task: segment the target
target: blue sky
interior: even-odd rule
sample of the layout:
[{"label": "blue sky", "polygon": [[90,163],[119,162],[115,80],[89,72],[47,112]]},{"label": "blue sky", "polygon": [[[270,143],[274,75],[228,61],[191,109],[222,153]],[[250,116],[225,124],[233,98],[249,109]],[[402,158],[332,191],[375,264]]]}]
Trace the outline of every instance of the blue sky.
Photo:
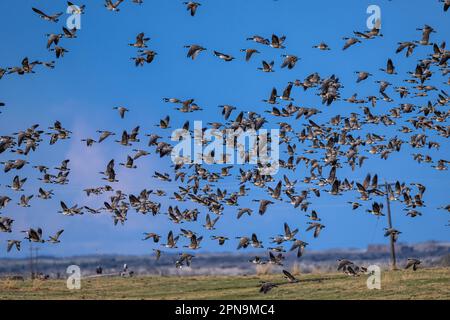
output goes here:
[{"label": "blue sky", "polygon": [[[18,196],[3,186],[10,183],[16,172],[0,175],[0,195],[10,195],[14,200],[1,214],[16,219],[13,234],[0,234],[0,243],[6,243],[6,239],[21,237],[19,231],[31,226],[42,226],[46,235],[64,227],[61,245],[41,245],[41,253],[56,255],[110,253],[150,254],[154,244],[141,241],[142,233],[151,231],[166,235],[169,230],[177,231],[179,227],[167,221],[167,216],[144,216],[130,211],[126,226],[114,226],[109,215],[69,217],[58,214],[60,200],[73,204],[99,206],[104,199],[86,199],[81,189],[103,185],[100,174],[110,159],[122,162],[131,151],[109,140],[88,150],[80,141],[84,137],[97,137],[96,130],[103,129],[120,133],[140,124],[142,141],[145,133],[158,133],[167,138],[171,133],[155,127],[159,120],[170,113],[173,128],[179,127],[187,120],[222,121],[217,106],[227,104],[261,113],[270,108],[260,100],[267,99],[273,86],[280,91],[291,81],[304,78],[315,71],[323,76],[338,75],[344,85],[341,94],[345,99],[357,91],[360,98],[377,93],[378,88],[374,81],[385,79],[397,85],[432,48],[419,46],[409,59],[395,52],[397,42],[421,39],[421,33],[415,29],[429,23],[438,32],[432,35],[432,41],[441,42],[449,39],[450,27],[449,18],[438,1],[337,1],[204,0],[195,17],[190,16],[180,1],[146,1],[141,7],[126,0],[118,13],[107,11],[101,1],[88,2],[77,39],[63,39],[61,45],[69,50],[65,57],[57,61],[54,71],[37,66],[35,75],[9,75],[0,80],[0,100],[8,105],[0,116],[0,135],[8,135],[38,123],[45,129],[57,120],[74,133],[71,140],[49,147],[47,142],[28,158],[30,162],[54,167],[67,158],[71,159],[70,185],[53,187],[57,196],[48,201],[33,199],[31,208],[16,207]],[[227,207],[214,232],[201,230],[206,211],[201,207],[200,223],[187,223],[182,226],[206,235],[221,234],[231,237],[256,233],[268,245],[268,237],[283,232],[283,221],[300,228],[299,238],[310,243],[311,250],[341,247],[364,247],[371,243],[386,243],[382,230],[386,225],[385,218],[378,219],[364,212],[370,203],[354,212],[345,202],[357,199],[356,191],[340,197],[333,197],[323,193],[321,198],[313,198],[311,208],[318,212],[326,226],[318,240],[305,232],[307,217],[286,203],[277,203],[263,216],[244,217],[236,223],[236,208]],[[387,161],[372,156],[362,169],[351,172],[347,167],[338,171],[338,176],[360,181],[369,173],[377,173],[381,180],[419,182],[427,186],[423,216],[412,219],[406,216],[399,202],[392,205],[394,225],[402,231],[401,242],[417,242],[429,240],[449,241],[448,213],[436,208],[449,203],[449,174],[412,161],[411,154],[417,151],[431,155],[435,159],[448,159],[450,148],[444,138],[433,135],[432,139],[441,143],[440,150],[413,150],[405,145],[400,153],[392,153]],[[46,34],[60,32],[66,16],[57,24],[41,20],[30,8],[35,6],[49,13],[65,11],[65,1],[23,1],[1,1],[0,67],[19,65],[25,55],[31,60],[54,60],[53,53],[46,50]],[[169,163],[153,156],[138,161],[136,171],[118,169],[119,187],[126,193],[138,193],[142,188],[176,190],[176,184],[167,186],[150,177],[155,170],[164,171]],[[320,108],[322,114],[312,119],[320,123],[339,113],[362,112],[357,106],[341,101],[329,107],[322,106],[315,90],[293,89],[295,105]],[[367,8],[372,3],[381,7],[383,37],[371,40],[342,51],[343,37],[366,29]],[[130,60],[136,50],[128,46],[140,31],[150,37],[149,48],[159,53],[152,64],[137,69]],[[194,98],[203,111],[186,115],[176,112],[172,105],[161,102],[163,97]],[[258,34],[269,38],[272,33],[286,36],[286,50],[277,50],[246,41],[247,37]],[[396,100],[392,106],[380,101],[373,113],[380,114],[401,103],[427,104],[427,99],[399,99],[392,87],[386,92]],[[17,174],[29,177],[25,194],[36,194],[39,187],[38,174],[28,166]],[[233,251],[237,245],[234,240],[222,247],[207,238],[202,244],[204,251]],[[281,54],[295,54],[301,58],[294,70],[280,69]],[[194,62],[187,58],[184,45],[198,44],[208,48]],[[408,137],[394,130],[398,127],[368,126],[369,130],[388,136]],[[377,69],[385,66],[387,58],[392,58],[399,74],[388,77]],[[256,71],[263,59],[275,62],[275,73],[268,74]],[[239,49],[255,47],[262,53],[247,63]],[[237,59],[229,64],[212,56],[212,49],[234,55]],[[359,84],[355,84],[357,70],[370,71],[374,76]],[[122,121],[112,107],[125,105],[132,111]],[[323,40],[333,49],[325,52],[311,48]],[[230,189],[238,184],[234,178],[228,178],[218,187]],[[429,83],[445,90],[442,77],[437,74]],[[6,250],[0,250],[0,256],[22,257],[28,255],[25,244],[23,252],[6,255]],[[2,153],[0,161],[14,159],[14,154]],[[248,199],[240,201],[241,206],[257,206]],[[296,172],[300,180],[307,173],[303,167]],[[174,201],[165,198],[162,202],[164,209]],[[251,196],[259,199],[263,194],[256,189]],[[178,203],[181,208],[193,206],[187,203]],[[291,122],[298,129],[304,122]],[[272,126],[281,119],[270,118]],[[144,148],[146,141],[136,147]]]}]

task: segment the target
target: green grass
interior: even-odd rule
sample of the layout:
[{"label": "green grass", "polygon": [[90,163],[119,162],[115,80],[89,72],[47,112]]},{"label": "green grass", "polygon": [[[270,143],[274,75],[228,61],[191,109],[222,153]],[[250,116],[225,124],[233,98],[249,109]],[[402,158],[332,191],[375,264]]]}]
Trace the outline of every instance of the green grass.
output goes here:
[{"label": "green grass", "polygon": [[[0,280],[0,299],[237,299],[386,299],[450,299],[450,268],[441,268],[439,269],[420,269],[416,272],[403,270],[399,271],[386,271],[382,273],[381,290],[368,290],[366,284],[367,276],[349,277],[342,274],[310,274],[297,276],[299,283],[289,284],[279,274],[259,276],[216,276],[178,277],[174,276],[166,277],[152,276],[128,278],[111,277],[84,279],[80,290],[68,290],[64,280],[50,280],[46,281],[36,280],[17,281],[13,280]],[[265,295],[259,293],[259,281],[269,281],[283,284]]]}]

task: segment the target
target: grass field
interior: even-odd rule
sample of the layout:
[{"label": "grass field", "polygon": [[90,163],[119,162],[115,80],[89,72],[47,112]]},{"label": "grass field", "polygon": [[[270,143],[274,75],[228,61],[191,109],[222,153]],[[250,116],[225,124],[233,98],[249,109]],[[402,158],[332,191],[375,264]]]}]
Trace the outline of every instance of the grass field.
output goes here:
[{"label": "grass field", "polygon": [[[381,290],[368,290],[366,284],[367,276],[351,277],[340,274],[301,275],[297,276],[300,282],[291,284],[286,282],[281,275],[216,277],[210,276],[184,277],[158,277],[154,276],[127,278],[112,277],[106,278],[94,278],[81,280],[81,290],[68,290],[64,280],[27,280],[23,281],[9,280],[0,280],[0,299],[434,299],[450,299],[450,268],[441,268],[439,269],[421,269],[416,272],[410,271],[386,271],[382,273],[381,282]],[[269,281],[277,283],[286,283],[272,290],[265,295],[259,293],[259,281]]]}]

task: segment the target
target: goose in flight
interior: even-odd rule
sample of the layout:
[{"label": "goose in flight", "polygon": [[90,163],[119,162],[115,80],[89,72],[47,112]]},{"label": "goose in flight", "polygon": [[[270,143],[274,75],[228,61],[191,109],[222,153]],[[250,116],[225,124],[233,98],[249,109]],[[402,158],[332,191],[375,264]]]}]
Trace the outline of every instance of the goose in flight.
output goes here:
[{"label": "goose in flight", "polygon": [[401,234],[401,232],[393,228],[384,228],[385,232],[384,236],[387,237],[392,236],[393,241],[396,242],[397,242],[399,234]]},{"label": "goose in flight", "polygon": [[149,64],[153,61],[156,55],[158,55],[158,53],[154,51],[150,50],[139,50],[139,53],[142,55],[138,58],[143,58],[146,63]]},{"label": "goose in flight", "polygon": [[387,60],[387,65],[386,69],[380,68],[379,70],[388,73],[386,74],[395,75],[398,74],[395,72],[395,68],[392,60],[390,59]]},{"label": "goose in flight", "polygon": [[263,68],[259,67],[257,69],[262,71],[265,72],[274,72],[273,68],[274,64],[274,61],[272,61],[269,63],[265,61],[262,61],[262,67]]},{"label": "goose in flight", "polygon": [[211,236],[211,239],[214,240],[218,240],[219,245],[223,245],[225,242],[225,241],[229,240],[229,238],[222,236]]},{"label": "goose in flight", "polygon": [[263,282],[261,286],[259,292],[265,294],[266,294],[272,289],[276,287],[278,287],[278,285],[273,283],[267,282]]},{"label": "goose in flight", "polygon": [[283,238],[285,241],[289,241],[294,240],[295,235],[298,233],[298,229],[291,230],[288,224],[285,221],[284,226],[284,233],[285,231]]},{"label": "goose in flight", "polygon": [[116,135],[115,134],[115,133],[108,131],[101,131],[99,130],[96,132],[101,134],[98,140],[98,143],[100,143],[107,139],[108,137]]},{"label": "goose in flight", "polygon": [[[30,207],[30,203],[29,205],[30,200],[34,197],[34,195],[26,196],[27,195],[22,195],[20,199],[20,201],[17,205],[21,206],[22,207],[26,208]],[[1,205],[0,207],[1,209]]]},{"label": "goose in flight", "polygon": [[215,223],[216,224],[220,217],[216,217],[215,219],[211,220],[210,216],[208,213],[206,216],[206,223],[202,226],[204,227],[208,230],[215,230],[214,225],[215,227]]},{"label": "goose in flight", "polygon": [[431,26],[427,25],[426,25],[422,28],[417,28],[417,30],[422,31],[422,36],[421,40],[416,42],[417,43],[421,45],[429,45],[430,43],[429,41],[431,33],[436,33],[436,32]]},{"label": "goose in flight", "polygon": [[275,203],[269,200],[262,199],[260,200],[252,200],[255,202],[259,202],[259,207],[258,211],[260,215],[264,215],[269,205],[273,204]]},{"label": "goose in flight", "polygon": [[281,66],[281,68],[289,67],[287,68],[289,69],[293,69],[299,59],[297,56],[291,55],[283,55],[281,56],[285,58]]},{"label": "goose in flight", "polygon": [[263,248],[262,242],[259,240],[258,239],[256,234],[254,232],[251,237],[251,246],[255,248]]},{"label": "goose in flight", "polygon": [[7,205],[11,200],[12,199],[7,196],[0,196],[0,210],[5,208]]},{"label": "goose in flight", "polygon": [[190,14],[192,17],[195,16],[197,10],[200,5],[201,7],[201,4],[197,2],[190,1],[188,2],[183,2],[184,6],[185,4],[186,6],[187,11],[190,11]]},{"label": "goose in flight", "polygon": [[123,118],[124,120],[125,114],[126,112],[130,112],[128,111],[130,110],[125,107],[122,106],[118,107],[113,107],[113,110],[118,110],[119,114],[122,120]]},{"label": "goose in flight", "polygon": [[352,38],[344,37],[343,40],[347,40],[346,41],[343,47],[343,50],[345,50],[354,45],[358,43],[362,43],[361,42],[360,40],[356,38]]},{"label": "goose in flight", "polygon": [[253,42],[259,43],[264,45],[268,45],[270,44],[269,40],[263,37],[256,35],[253,36],[248,38],[245,40],[255,41]]},{"label": "goose in flight", "polygon": [[15,191],[25,191],[21,188],[23,188],[23,186],[27,180],[27,178],[20,179],[19,176],[15,176],[13,179],[13,181],[12,186],[9,185],[5,186]]},{"label": "goose in flight", "polygon": [[413,271],[416,271],[421,263],[422,262],[418,259],[414,258],[408,258],[407,261],[407,265],[406,263],[405,269],[410,269],[408,268],[412,267]]},{"label": "goose in flight", "polygon": [[235,59],[233,56],[216,51],[213,51],[213,54],[223,60],[227,62],[229,62]]},{"label": "goose in flight", "polygon": [[59,236],[60,238],[60,235],[65,231],[63,230],[64,229],[60,230],[53,236],[49,236],[49,240],[47,240],[47,242],[57,244],[55,243],[60,243]]},{"label": "goose in flight", "polygon": [[57,46],[60,40],[63,36],[63,34],[49,34],[45,35],[49,38],[47,38],[47,49],[50,49],[53,43],[56,47]]},{"label": "goose in flight", "polygon": [[174,237],[172,231],[169,231],[167,238],[167,244],[162,244],[163,247],[174,249],[172,248],[177,248],[176,244],[179,238],[179,236]]},{"label": "goose in flight", "polygon": [[406,53],[406,57],[407,57],[411,56],[417,46],[415,43],[406,41],[407,42],[400,42],[398,43],[398,47],[396,51],[396,55],[397,54],[401,52],[405,49],[407,49]]},{"label": "goose in flight", "polygon": [[17,240],[7,240],[7,252],[9,252],[11,251],[14,246],[18,252],[19,250],[20,252],[21,246],[21,241]]},{"label": "goose in flight", "polygon": [[310,231],[310,230],[314,229],[314,238],[317,238],[319,236],[320,232],[324,227],[325,229],[325,225],[322,224],[317,222],[308,222],[309,225],[306,231]]},{"label": "goose in flight", "polygon": [[157,249],[153,249],[153,250],[155,253],[155,260],[158,261],[160,259],[162,251],[161,253],[161,250]]},{"label": "goose in flight", "polygon": [[105,0],[105,2],[104,6],[110,11],[114,11],[118,12],[120,11],[119,6],[124,0],[118,0],[114,3],[113,4],[112,0]]},{"label": "goose in flight", "polygon": [[304,250],[308,244],[308,243],[305,242],[301,240],[293,239],[294,241],[289,251],[293,251],[297,249],[297,258],[299,258],[303,255],[304,251]]},{"label": "goose in flight", "polygon": [[54,51],[57,59],[62,58],[60,57],[64,57],[64,54],[70,51],[68,51],[68,50],[60,46],[55,46],[55,47],[50,49],[50,51]]},{"label": "goose in flight", "polygon": [[73,3],[69,1],[67,1],[67,5],[71,11],[68,13],[73,14],[80,15],[85,13],[85,9],[87,7],[83,4],[84,5],[76,5]]},{"label": "goose in flight", "polygon": [[253,212],[253,210],[249,208],[241,208],[238,210],[237,219],[240,219],[244,214],[248,214],[248,216],[252,216],[251,215]]},{"label": "goose in flight", "polygon": [[331,50],[329,46],[326,43],[322,42],[319,44],[312,47],[323,51],[327,51]]},{"label": "goose in flight", "polygon": [[[69,30],[68,28],[64,27],[63,28],[63,33],[62,35],[66,38],[72,39],[77,38],[76,31],[77,33],[77,31],[76,27],[73,28]],[[54,44],[57,45],[57,43]]]},{"label": "goose in flight", "polygon": [[273,48],[282,49],[286,48],[283,45],[283,44],[286,38],[286,36],[284,36],[278,37],[277,35],[273,34],[272,35],[270,46]]},{"label": "goose in flight", "polygon": [[194,234],[192,234],[192,236],[190,238],[190,244],[187,246],[183,246],[192,250],[196,250],[201,248],[200,245],[201,240],[202,242],[203,236],[198,237]]},{"label": "goose in flight", "polygon": [[444,12],[447,12],[450,6],[450,0],[438,0],[443,3],[444,3],[444,7],[443,8]]},{"label": "goose in flight", "polygon": [[36,13],[43,19],[47,21],[51,21],[56,23],[57,22],[59,21],[59,17],[63,14],[62,12],[51,15],[48,15],[43,12],[42,11],[38,9],[33,7],[32,10]]},{"label": "goose in flight", "polygon": [[374,202],[372,204],[372,209],[367,209],[366,212],[370,213],[376,216],[384,216],[383,212],[382,214],[383,205],[382,203]]},{"label": "goose in flight", "polygon": [[132,43],[128,45],[130,46],[141,49],[143,48],[147,48],[146,41],[147,43],[150,39],[149,37],[145,38],[145,35],[143,31],[136,36],[136,40],[135,43]]},{"label": "goose in flight", "polygon": [[94,139],[90,138],[85,138],[87,139],[82,139],[81,141],[86,143],[86,146],[89,147],[93,146],[94,143],[97,143]]},{"label": "goose in flight", "polygon": [[370,76],[372,76],[372,74],[368,72],[362,71],[357,71],[354,73],[358,74],[358,77],[356,82],[358,83],[362,81],[367,79]]},{"label": "goose in flight", "polygon": [[129,169],[136,169],[137,167],[138,166],[134,165],[134,160],[131,156],[127,156],[127,160],[126,163],[119,163],[119,165],[123,166]]},{"label": "goose in flight", "polygon": [[27,236],[24,238],[26,239],[33,242],[43,243],[46,241],[42,239],[42,229],[40,228],[36,229],[30,228],[30,229],[26,231],[22,231],[24,234],[25,232]]},{"label": "goose in flight", "polygon": [[300,281],[297,279],[290,273],[286,270],[283,269],[282,271],[285,279],[287,279],[289,283],[296,283]]},{"label": "goose in flight", "polygon": [[259,54],[260,52],[258,50],[249,48],[250,49],[242,49],[239,51],[243,52],[247,53],[246,54],[245,60],[248,62],[254,54]]},{"label": "goose in flight", "polygon": [[12,225],[14,221],[15,220],[8,217],[0,217],[0,232],[12,233]]},{"label": "goose in flight", "polygon": [[242,248],[247,248],[250,243],[250,239],[247,237],[245,236],[241,236],[243,237],[236,237],[236,239],[239,239],[239,244],[238,242],[237,250],[241,249]]},{"label": "goose in flight", "polygon": [[184,47],[189,49],[187,55],[187,57],[192,59],[193,61],[200,53],[201,52],[206,50],[207,49],[201,46],[197,45],[193,44],[195,45],[188,45],[184,46]]}]

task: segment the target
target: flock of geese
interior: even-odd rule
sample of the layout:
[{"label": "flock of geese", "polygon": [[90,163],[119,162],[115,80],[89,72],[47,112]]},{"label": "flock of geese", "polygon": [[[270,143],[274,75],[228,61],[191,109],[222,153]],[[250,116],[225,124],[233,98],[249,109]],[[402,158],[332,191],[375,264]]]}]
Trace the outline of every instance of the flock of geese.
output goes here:
[{"label": "flock of geese", "polygon": [[[348,203],[350,211],[365,207],[366,212],[376,217],[385,216],[384,197],[402,203],[407,215],[412,218],[422,215],[420,211],[426,204],[425,195],[426,187],[419,182],[397,181],[384,188],[377,173],[370,173],[361,181],[350,181],[338,173],[345,165],[354,170],[361,170],[368,159],[376,157],[386,160],[393,153],[414,150],[411,159],[440,171],[448,170],[449,159],[433,159],[426,150],[441,148],[436,137],[447,139],[450,135],[448,123],[450,98],[445,90],[429,84],[431,78],[445,77],[449,75],[448,61],[450,54],[444,42],[438,44],[433,27],[425,24],[418,39],[398,42],[398,47],[380,70],[384,75],[375,81],[378,88],[371,96],[359,98],[356,93],[347,99],[341,96],[342,83],[337,75],[325,76],[315,72],[304,79],[289,82],[280,96],[275,86],[265,102],[267,117],[256,111],[243,112],[230,105],[221,105],[219,115],[223,119],[207,123],[211,128],[224,132],[228,129],[257,130],[279,118],[276,123],[280,130],[280,146],[286,156],[279,160],[280,174],[273,176],[261,174],[261,164],[252,167],[236,165],[209,166],[207,161],[215,158],[213,153],[204,156],[205,164],[191,164],[182,159],[172,165],[173,172],[154,172],[153,178],[168,184],[175,183],[178,189],[171,194],[164,190],[143,190],[138,194],[129,194],[114,187],[121,179],[116,173],[117,165],[131,170],[138,167],[139,159],[154,154],[169,161],[173,145],[156,133],[145,133],[147,147],[140,149],[136,146],[143,138],[139,126],[128,132],[98,131],[98,136],[82,139],[87,148],[95,148],[97,144],[110,142],[125,147],[134,147],[133,153],[119,163],[112,158],[98,175],[101,186],[85,187],[86,198],[107,195],[102,208],[92,208],[84,205],[60,203],[60,214],[67,216],[90,214],[110,214],[115,225],[126,223],[130,211],[146,215],[165,214],[174,225],[202,220],[209,239],[221,246],[228,241],[236,241],[236,251],[251,248],[267,248],[268,258],[256,256],[249,262],[257,265],[268,264],[283,266],[286,251],[294,253],[300,259],[309,243],[300,239],[305,234],[284,222],[284,233],[272,236],[269,247],[254,232],[250,235],[232,236],[215,232],[225,211],[229,214],[235,211],[236,219],[242,221],[256,212],[260,215],[270,213],[273,205],[282,201],[290,203],[294,211],[303,212],[310,220],[304,230],[317,239],[326,227],[318,210],[312,208],[324,192],[336,197],[346,193],[358,195],[357,199]],[[27,155],[37,151],[43,143],[56,144],[71,138],[72,132],[57,120],[50,128],[44,129],[37,125],[0,137],[0,154],[6,159],[2,163],[5,173],[16,172],[11,184],[1,183],[1,187],[11,189],[18,198],[17,206],[30,207],[33,201],[43,201],[58,197],[57,185],[61,188],[70,183],[70,158],[54,168],[41,164],[29,164]],[[179,233],[171,230],[166,236],[152,232],[145,232],[143,240],[159,244],[161,238],[166,238],[165,243],[154,249],[156,260],[163,254],[163,249],[174,250],[181,247],[189,251],[180,253],[174,264],[178,268],[191,265],[195,257],[191,252],[199,249],[206,236],[181,227]],[[325,121],[320,121],[313,116],[321,113],[320,107],[307,107],[294,104],[291,92],[300,87],[305,92],[315,90],[324,106],[331,106],[339,100],[355,106],[349,115],[337,115]],[[286,49],[288,37],[273,34],[270,38],[255,35],[245,38],[253,46],[240,50],[246,62],[254,59],[260,52],[257,47],[266,46],[278,50]],[[150,39],[142,31],[129,46],[137,50],[137,56],[132,59],[137,67],[152,63],[157,53],[146,46]],[[393,84],[392,76],[398,73],[396,66],[401,60],[413,57],[418,46],[429,48],[429,54],[419,59],[416,67],[405,75],[402,83]],[[46,47],[60,59],[69,51],[60,45],[61,40],[77,38],[76,29],[70,30],[63,26],[61,33],[48,34]],[[34,73],[34,66],[56,67],[54,61],[44,62],[23,58],[21,65],[0,69],[0,79],[5,75]],[[341,51],[382,36],[379,21],[372,30],[357,32],[346,38]],[[25,240],[32,242],[57,244],[64,230],[45,236],[42,227],[31,227],[23,231]],[[20,176],[20,169],[31,165],[39,172],[42,185],[35,194],[25,195],[28,178]],[[165,103],[173,104],[178,112],[189,113],[202,110],[193,99],[172,98],[162,98]],[[366,268],[358,266],[348,260],[343,259],[338,262],[338,270],[353,276],[367,272]],[[240,200],[249,196],[253,188],[266,191],[267,197],[253,200],[257,207],[240,207]],[[188,59],[200,59],[206,48],[197,44],[186,45]],[[301,58],[291,54],[284,54],[280,68],[294,69]],[[2,214],[0,218],[0,233],[13,232],[14,219]],[[48,22],[57,23],[63,13],[49,14],[32,7],[37,16]],[[376,77],[375,71],[357,70],[355,84]],[[105,0],[105,9],[119,13],[124,0]],[[396,127],[399,134],[392,137],[375,132],[378,127]],[[275,73],[275,61],[263,61],[257,71]],[[0,195],[0,213],[10,209],[13,198]],[[7,239],[7,251],[20,250],[23,239]],[[230,54],[212,50],[214,56],[228,63],[238,58]],[[171,115],[167,115],[156,124],[160,131],[171,128]],[[230,176],[236,177],[235,188],[221,189],[221,181]],[[183,2],[192,17],[202,4],[194,2]],[[387,228],[384,235],[397,241],[402,232],[393,228]],[[67,2],[74,13],[85,14],[87,7]],[[113,108],[123,120],[131,110],[124,106]],[[336,51],[323,42],[312,47],[322,51]],[[421,261],[411,258],[405,266],[416,270]],[[266,293],[278,284],[262,283],[261,292]],[[291,273],[282,270],[289,283],[299,282]],[[194,202],[195,209],[182,208],[183,202]],[[172,200],[167,208],[161,205],[162,197]],[[189,120],[182,125],[184,129],[191,130]],[[450,205],[443,205],[440,209],[450,212]],[[362,128],[368,130],[364,137],[358,133]],[[444,11],[448,9],[450,1],[444,0]],[[377,109],[377,103],[385,103],[383,108]],[[307,174],[301,179],[299,168]],[[414,100],[426,97],[427,103]],[[202,143],[206,145],[210,141],[202,137]],[[7,105],[0,103],[0,113]],[[308,188],[299,188],[300,184],[307,184]],[[296,122],[295,126],[288,123],[288,119]],[[245,160],[252,156],[244,152]],[[450,85],[450,77],[443,84]],[[138,5],[144,1],[132,0]],[[118,140],[110,141],[117,134]],[[406,50],[404,59],[400,54]]]}]

